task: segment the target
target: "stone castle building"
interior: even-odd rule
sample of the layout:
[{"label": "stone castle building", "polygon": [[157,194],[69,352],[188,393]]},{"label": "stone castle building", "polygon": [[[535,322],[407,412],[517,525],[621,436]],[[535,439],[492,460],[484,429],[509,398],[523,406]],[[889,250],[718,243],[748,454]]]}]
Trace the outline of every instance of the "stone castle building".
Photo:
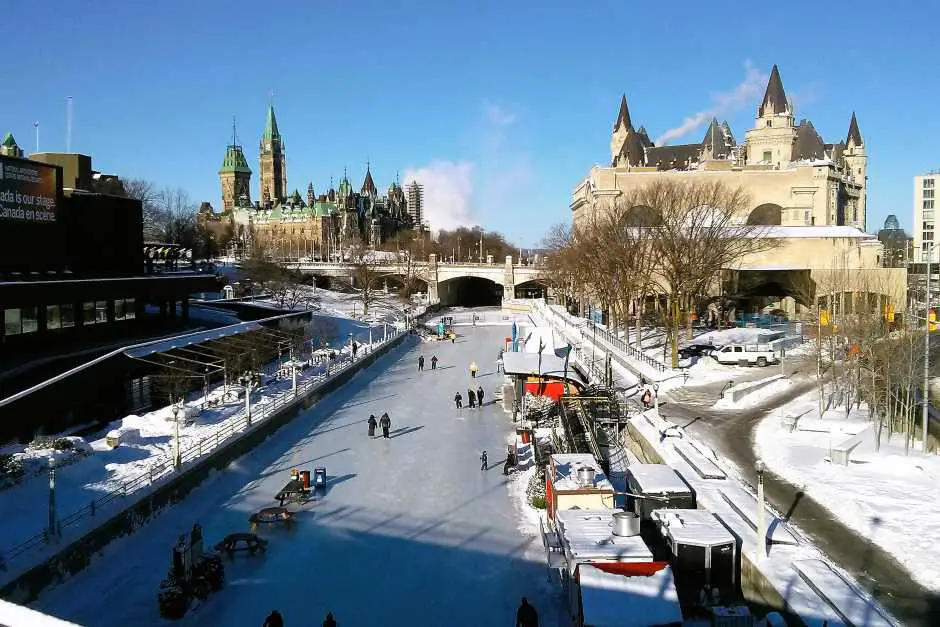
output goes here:
[{"label": "stone castle building", "polygon": [[[876,283],[881,296],[897,304],[905,301],[904,279],[895,270],[882,269],[883,249],[875,237],[866,233],[867,150],[854,113],[850,114],[846,138],[827,144],[809,120],[796,121],[794,109],[785,92],[779,69],[774,65],[752,129],[746,130],[744,143],[738,143],[727,121],[712,120],[700,142],[681,145],[654,145],[644,126],[635,127],[624,95],[621,100],[610,143],[611,166],[595,166],[574,191],[570,207],[575,225],[586,225],[597,206],[624,197],[656,180],[717,181],[746,192],[752,203],[739,218],[742,224],[773,226],[765,235],[781,243],[772,253],[751,255],[732,268],[735,285],[749,284],[765,294],[769,285],[783,286],[787,297],[773,304],[791,313],[813,303],[813,295],[833,282],[831,270],[837,256],[840,264],[856,273],[855,286],[847,285],[847,289],[867,291]],[[799,272],[812,281],[778,276]],[[625,211],[648,209],[624,207]]]},{"label": "stone castle building", "polygon": [[298,190],[288,193],[285,144],[279,130],[273,106],[269,106],[264,130],[259,147],[259,199],[251,201],[251,169],[233,129],[232,143],[227,147],[219,173],[222,195],[223,212],[218,218],[233,225],[236,239],[247,247],[260,246],[278,256],[295,257],[316,254],[325,257],[357,244],[376,246],[405,231],[422,231],[421,219],[413,220],[404,191],[397,181],[391,184],[384,195],[380,194],[368,163],[361,188],[355,192],[346,172],[335,189],[331,180],[329,190],[317,196],[312,181],[308,183],[304,196]]},{"label": "stone castle building", "polygon": [[19,146],[11,133],[7,132],[0,143],[0,155],[22,158],[24,157],[24,151]]}]

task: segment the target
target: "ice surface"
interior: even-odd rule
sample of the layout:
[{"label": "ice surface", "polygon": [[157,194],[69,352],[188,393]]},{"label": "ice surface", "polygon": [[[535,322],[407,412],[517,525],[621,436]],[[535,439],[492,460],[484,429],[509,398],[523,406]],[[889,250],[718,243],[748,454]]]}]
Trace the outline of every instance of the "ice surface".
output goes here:
[{"label": "ice surface", "polygon": [[[157,613],[156,592],[170,562],[170,546],[197,521],[202,524],[208,545],[229,533],[248,530],[248,515],[271,504],[293,468],[328,467],[330,489],[319,505],[302,507],[292,530],[259,528],[259,533],[270,540],[266,554],[226,561],[226,586],[180,621],[179,625],[260,625],[271,610],[278,607],[289,624],[318,624],[329,610],[343,627],[389,624],[468,626],[510,624],[522,595],[528,597],[539,610],[542,626],[562,625],[563,601],[549,583],[540,540],[520,514],[507,493],[519,484],[501,474],[502,459],[513,430],[504,413],[491,400],[481,409],[454,409],[453,392],[482,384],[490,399],[501,378],[485,371],[472,383],[466,369],[471,359],[483,363],[507,334],[507,327],[464,328],[457,343],[429,346],[412,340],[295,419],[246,456],[209,479],[184,500],[135,534],[115,542],[84,571],[43,595],[35,605],[55,615],[96,627],[164,625]],[[392,419],[391,439],[368,439],[365,420],[386,410]],[[417,373],[417,355],[440,358],[438,370]],[[490,470],[480,471],[479,454],[488,449]]]}]

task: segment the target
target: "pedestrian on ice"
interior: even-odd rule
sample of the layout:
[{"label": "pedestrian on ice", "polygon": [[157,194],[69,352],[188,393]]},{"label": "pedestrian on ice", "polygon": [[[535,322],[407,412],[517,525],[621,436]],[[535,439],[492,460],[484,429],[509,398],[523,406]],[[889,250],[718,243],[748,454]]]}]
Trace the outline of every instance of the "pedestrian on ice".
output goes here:
[{"label": "pedestrian on ice", "polygon": [[377,425],[377,421],[374,415],[370,415],[368,419],[368,434],[371,438],[375,436],[375,430]]},{"label": "pedestrian on ice", "polygon": [[462,398],[460,392],[456,392],[454,399],[457,410],[458,409],[462,408]]},{"label": "pedestrian on ice", "polygon": [[478,369],[477,365],[475,361],[472,361],[470,365],[470,373],[472,378],[475,378],[477,373]]},{"label": "pedestrian on ice", "polygon": [[282,616],[278,610],[273,610],[267,617],[264,622],[262,627],[284,627],[284,622]]},{"label": "pedestrian on ice", "polygon": [[538,615],[534,607],[528,603],[527,599],[524,596],[521,601],[521,604],[517,612],[515,627],[538,627]]},{"label": "pedestrian on ice", "polygon": [[359,344],[354,341],[352,344],[352,356],[353,360],[355,359],[357,354],[358,349],[358,345]]},{"label": "pedestrian on ice", "polygon": [[485,471],[488,470],[488,464],[487,453],[485,449],[480,456],[481,464],[481,471]]},{"label": "pedestrian on ice", "polygon": [[652,391],[647,387],[642,396],[642,401],[644,409],[648,409],[652,407],[653,403],[652,402]]},{"label": "pedestrian on ice", "polygon": [[452,344],[455,344],[455,339],[456,335],[455,333],[451,333],[451,338]]},{"label": "pedestrian on ice", "polygon": [[515,467],[517,463],[516,456],[514,449],[514,446],[510,444],[507,451],[507,457],[504,465],[503,474],[508,475],[510,470]]},{"label": "pedestrian on ice", "polygon": [[423,355],[418,357],[418,371],[420,372],[424,370],[424,367],[425,359]]},{"label": "pedestrian on ice", "polygon": [[382,415],[378,425],[382,428],[383,433],[383,437],[389,439],[390,419],[387,412]]},{"label": "pedestrian on ice", "polygon": [[473,390],[468,388],[468,407],[473,409],[476,405],[476,396]]},{"label": "pedestrian on ice", "polygon": [[432,356],[431,361],[431,368],[432,370],[436,370],[437,362],[438,364],[438,359],[436,356]]},{"label": "pedestrian on ice", "polygon": [[481,407],[483,406],[484,391],[482,387],[483,386],[478,386],[476,393],[478,405]]},{"label": "pedestrian on ice", "polygon": [[322,624],[323,627],[337,627],[337,624],[333,616],[332,612],[328,612],[326,617]]}]

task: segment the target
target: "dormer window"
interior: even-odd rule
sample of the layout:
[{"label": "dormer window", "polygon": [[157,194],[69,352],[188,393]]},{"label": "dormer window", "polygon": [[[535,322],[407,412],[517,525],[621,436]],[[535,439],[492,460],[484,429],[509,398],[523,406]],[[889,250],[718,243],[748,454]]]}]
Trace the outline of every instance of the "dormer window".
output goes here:
[{"label": "dormer window", "polygon": [[772,127],[772,120],[768,119],[767,121],[766,119],[766,127]]}]

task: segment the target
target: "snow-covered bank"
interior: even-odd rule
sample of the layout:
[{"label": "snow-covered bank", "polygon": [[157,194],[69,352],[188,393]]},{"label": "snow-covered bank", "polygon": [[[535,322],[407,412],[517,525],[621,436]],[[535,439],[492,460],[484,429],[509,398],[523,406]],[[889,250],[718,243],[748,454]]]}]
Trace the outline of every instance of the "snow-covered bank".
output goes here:
[{"label": "snow-covered bank", "polygon": [[[869,429],[868,409],[853,410],[848,419],[842,408],[830,410],[820,418],[818,410],[818,393],[814,391],[799,397],[762,421],[755,432],[756,450],[771,471],[793,484],[799,486],[844,524],[897,558],[916,581],[940,593],[940,544],[926,540],[940,537],[940,456],[920,454],[918,444],[909,456],[904,454],[903,440],[888,440],[884,434],[879,452],[875,452],[874,430]],[[855,433],[863,433],[861,441],[851,454],[849,466],[834,464],[830,461],[832,449],[849,440]],[[781,419],[786,416],[800,416],[794,431]]]}]

